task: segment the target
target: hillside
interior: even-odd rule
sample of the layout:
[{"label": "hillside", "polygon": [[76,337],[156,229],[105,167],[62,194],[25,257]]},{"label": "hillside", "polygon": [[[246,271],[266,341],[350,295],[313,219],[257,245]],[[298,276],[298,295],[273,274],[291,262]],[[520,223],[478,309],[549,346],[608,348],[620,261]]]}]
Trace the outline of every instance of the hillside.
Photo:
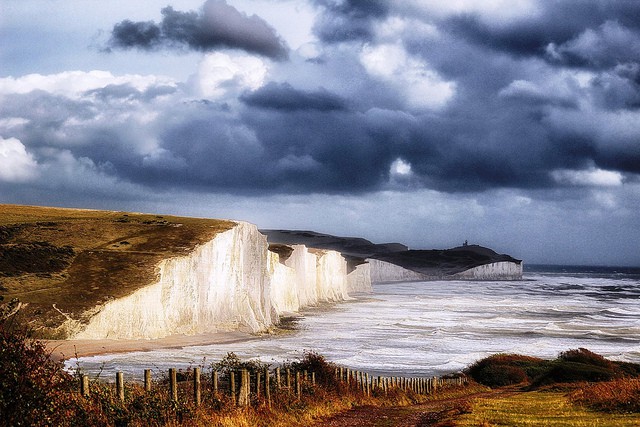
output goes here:
[{"label": "hillside", "polygon": [[156,266],[160,260],[173,256],[186,254],[221,232],[231,229],[235,223],[229,221],[105,211],[7,205],[0,205],[0,294],[7,300],[17,298],[28,305],[23,309],[35,329],[45,336],[55,336],[61,332],[57,328],[69,317],[80,320],[88,311],[105,302],[128,295],[138,289],[155,281],[157,277]]},{"label": "hillside", "polygon": [[391,263],[422,274],[426,276],[436,277],[449,276],[469,270],[476,267],[493,263],[504,262],[508,262],[520,264],[521,260],[516,259],[508,255],[503,254],[499,254],[492,250],[478,245],[468,245],[444,250],[410,250],[402,252],[397,252],[385,254],[376,254],[373,258]]},{"label": "hillside", "polygon": [[477,245],[466,245],[444,250],[435,249],[431,250],[409,250],[407,246],[397,243],[376,244],[361,238],[335,236],[308,231],[282,230],[260,230],[267,235],[269,242],[273,245],[284,245],[301,244],[311,247],[335,250],[340,252],[354,263],[363,262],[368,258],[387,262],[427,277],[445,278],[479,266],[502,262],[521,264],[521,260],[516,259],[508,255],[499,254],[491,249]]},{"label": "hillside", "polygon": [[261,232],[266,235],[270,243],[283,244],[303,244],[309,247],[334,250],[351,257],[368,258],[374,255],[379,254],[396,252],[408,250],[407,246],[399,243],[393,243],[375,244],[368,240],[362,238],[352,237],[341,237],[310,231],[286,230],[268,230],[262,229]]}]

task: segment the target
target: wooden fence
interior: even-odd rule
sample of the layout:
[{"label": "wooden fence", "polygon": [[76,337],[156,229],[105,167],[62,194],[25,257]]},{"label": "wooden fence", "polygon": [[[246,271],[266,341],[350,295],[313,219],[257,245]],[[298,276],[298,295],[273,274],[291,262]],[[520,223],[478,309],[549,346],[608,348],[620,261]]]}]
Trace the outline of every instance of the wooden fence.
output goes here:
[{"label": "wooden fence", "polygon": [[[305,391],[312,391],[316,386],[316,372],[294,371],[288,368],[276,367],[272,372],[267,367],[262,370],[252,370],[244,369],[224,372],[212,371],[207,381],[206,391],[216,396],[227,396],[236,406],[249,406],[253,398],[264,401],[266,405],[271,406],[271,393],[275,391],[286,390],[300,399]],[[440,388],[465,385],[468,380],[464,376],[452,378],[424,377],[377,376],[343,367],[337,367],[334,372],[335,378],[334,385],[343,390],[357,391],[369,396],[374,393],[387,395],[391,390],[398,389],[423,395],[436,393]],[[203,395],[202,372],[199,366],[187,372],[180,372],[181,376],[189,379],[179,381],[178,371],[174,368],[169,369],[165,385],[170,399],[177,402],[179,398],[179,383],[182,390],[191,389],[192,402],[197,406],[201,405]],[[123,372],[116,372],[115,390],[118,400],[125,401],[125,385]],[[80,391],[83,396],[89,397],[91,392],[90,379],[88,375],[81,375]],[[145,369],[143,378],[145,391],[150,392],[153,386],[151,370]]]}]

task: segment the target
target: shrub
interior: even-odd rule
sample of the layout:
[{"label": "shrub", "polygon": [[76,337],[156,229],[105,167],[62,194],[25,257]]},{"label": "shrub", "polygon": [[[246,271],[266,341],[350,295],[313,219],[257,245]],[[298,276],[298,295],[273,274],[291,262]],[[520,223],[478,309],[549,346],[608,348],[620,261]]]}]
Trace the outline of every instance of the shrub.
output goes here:
[{"label": "shrub", "polygon": [[227,377],[229,373],[245,369],[253,374],[264,371],[269,365],[256,360],[243,361],[236,355],[232,352],[229,352],[223,359],[218,362],[211,364],[211,370],[220,372],[222,377]]},{"label": "shrub", "polygon": [[640,413],[640,379],[619,379],[617,380],[588,385],[571,393],[569,397],[572,402],[585,406],[594,410],[605,412]]},{"label": "shrub", "polygon": [[510,354],[497,354],[478,361],[465,370],[465,373],[474,379],[478,383],[492,387],[498,387],[529,382],[533,374],[537,373],[541,369],[540,366],[546,362],[542,359],[526,356]]},{"label": "shrub", "polygon": [[31,338],[29,330],[21,325],[17,317],[19,305],[17,299],[5,304],[0,307],[0,373],[0,419],[8,425],[16,426],[47,425],[60,425],[66,416],[66,408],[68,401],[66,390],[71,382],[71,376],[63,371],[61,363],[52,360],[43,342]]},{"label": "shrub", "polygon": [[585,363],[573,362],[569,362],[558,359],[550,364],[550,368],[545,373],[534,380],[533,386],[538,387],[546,385],[562,383],[593,382],[606,381],[611,380],[619,376],[615,370],[606,368],[596,365],[590,365]]},{"label": "shrub", "polygon": [[613,369],[614,367],[612,362],[603,357],[584,348],[580,348],[576,349],[573,349],[560,353],[558,359],[562,361],[578,363],[593,366],[599,366],[608,369]]},{"label": "shrub", "polygon": [[305,351],[303,358],[299,362],[295,362],[290,365],[291,369],[301,371],[314,372],[316,376],[316,381],[320,384],[330,386],[336,385],[337,382],[335,376],[335,372],[336,366],[325,359],[324,356],[312,351]]},{"label": "shrub", "polygon": [[495,387],[521,383],[531,383],[533,388],[562,383],[593,382],[608,381],[626,376],[637,376],[640,371],[640,365],[620,362],[613,362],[584,348],[580,348],[560,353],[557,359],[550,361],[526,356],[505,354],[492,355],[475,363],[464,371],[476,381],[484,385]]},{"label": "shrub", "polygon": [[549,364],[548,369],[535,379],[533,386],[536,387],[546,385],[561,383],[594,382],[608,381],[624,376],[624,371],[620,369],[618,364],[588,350],[582,348],[565,351],[560,353],[558,358]]}]

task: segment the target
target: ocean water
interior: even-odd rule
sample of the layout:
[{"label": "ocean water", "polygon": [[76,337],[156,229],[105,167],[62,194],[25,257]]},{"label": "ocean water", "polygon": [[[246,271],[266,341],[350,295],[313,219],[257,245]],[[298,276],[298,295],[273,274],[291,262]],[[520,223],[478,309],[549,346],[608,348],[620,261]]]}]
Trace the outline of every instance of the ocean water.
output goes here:
[{"label": "ocean water", "polygon": [[244,359],[258,359],[270,363],[300,359],[305,351],[314,351],[341,365],[379,375],[433,376],[459,371],[475,361],[493,353],[516,353],[553,359],[562,351],[583,347],[612,359],[640,363],[640,269],[535,266],[526,268],[523,281],[444,281],[374,284],[373,293],[360,295],[348,302],[307,309],[295,322],[294,329],[277,334],[255,337],[245,342],[96,356],[69,361],[68,368],[78,365],[85,371],[110,377],[118,370],[138,379],[146,368],[161,371],[170,367],[185,368],[217,362],[230,351]]}]

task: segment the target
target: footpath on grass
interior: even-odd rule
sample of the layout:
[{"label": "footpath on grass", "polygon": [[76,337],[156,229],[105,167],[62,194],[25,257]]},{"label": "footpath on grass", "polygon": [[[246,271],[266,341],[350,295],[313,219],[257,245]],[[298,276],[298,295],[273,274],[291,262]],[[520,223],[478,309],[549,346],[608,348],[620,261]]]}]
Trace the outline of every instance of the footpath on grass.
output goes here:
[{"label": "footpath on grass", "polygon": [[465,395],[443,396],[427,402],[415,405],[402,407],[382,407],[366,406],[358,407],[318,421],[312,427],[444,427],[458,426],[462,427],[518,425],[542,425],[550,427],[562,427],[591,425],[602,427],[635,427],[640,425],[640,413],[609,413],[593,411],[570,402],[570,389],[554,391],[550,390],[526,391],[519,386],[509,386],[497,389],[472,391]]},{"label": "footpath on grass", "polygon": [[517,388],[509,387],[496,390],[481,391],[465,395],[439,399],[411,406],[393,407],[387,407],[365,406],[354,408],[329,418],[322,419],[311,427],[420,427],[454,425],[449,423],[458,416],[471,411],[471,402],[476,399],[481,398],[489,399],[494,398],[504,398],[519,392]]}]

